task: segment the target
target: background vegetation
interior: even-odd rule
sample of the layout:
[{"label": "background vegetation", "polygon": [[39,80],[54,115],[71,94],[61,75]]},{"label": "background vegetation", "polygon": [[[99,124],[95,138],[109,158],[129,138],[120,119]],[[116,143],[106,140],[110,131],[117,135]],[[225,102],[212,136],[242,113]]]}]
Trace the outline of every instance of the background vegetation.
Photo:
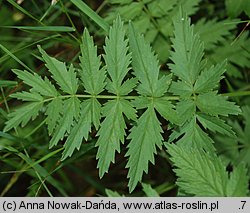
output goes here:
[{"label": "background vegetation", "polygon": [[[29,89],[21,82],[11,70],[18,69],[31,71],[43,76],[51,75],[47,70],[37,47],[39,44],[50,55],[60,60],[77,66],[79,61],[81,37],[85,27],[94,36],[95,44],[99,47],[98,53],[103,54],[104,37],[106,33],[104,29],[109,26],[119,13],[126,26],[129,20],[133,21],[135,29],[144,35],[146,40],[151,43],[153,49],[158,55],[161,67],[160,74],[169,73],[170,53],[174,30],[172,20],[178,12],[180,7],[191,17],[195,32],[199,33],[201,39],[204,43],[205,57],[208,65],[219,63],[227,59],[227,71],[224,78],[220,83],[219,91],[226,94],[242,108],[242,114],[226,118],[228,122],[238,136],[233,138],[211,132],[210,136],[214,139],[217,151],[228,171],[232,171],[232,165],[237,166],[244,161],[249,167],[250,163],[250,58],[249,49],[250,45],[249,32],[250,2],[246,0],[224,0],[220,1],[206,0],[125,0],[85,1],[93,11],[88,10],[76,1],[40,1],[26,0],[22,1],[2,0],[0,4],[0,86],[1,90],[0,103],[0,186],[1,196],[77,196],[116,195],[107,188],[128,196],[145,196],[140,184],[133,193],[129,194],[127,186],[128,182],[126,165],[128,161],[124,157],[126,150],[126,145],[122,146],[121,153],[116,155],[116,163],[111,165],[109,172],[101,180],[98,174],[95,143],[97,139],[95,129],[91,133],[91,140],[82,144],[81,149],[65,160],[61,162],[62,143],[49,150],[50,137],[45,122],[45,116],[41,115],[24,127],[19,127],[7,132],[3,132],[9,113],[20,106],[21,102],[9,96],[15,92]],[[177,195],[176,176],[169,157],[165,150],[158,150],[158,154],[155,159],[155,165],[150,164],[148,174],[143,175],[143,182],[151,185],[160,196],[173,196]],[[166,142],[169,138],[169,124],[162,118],[161,125],[164,131],[163,136]],[[143,185],[147,195],[151,191],[149,185]],[[100,15],[106,22],[102,21],[96,14]]]}]

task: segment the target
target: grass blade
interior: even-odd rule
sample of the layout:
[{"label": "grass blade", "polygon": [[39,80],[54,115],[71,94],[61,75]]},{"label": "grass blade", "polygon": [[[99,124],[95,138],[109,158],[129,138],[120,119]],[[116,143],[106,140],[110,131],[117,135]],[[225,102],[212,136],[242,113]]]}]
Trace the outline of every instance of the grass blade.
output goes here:
[{"label": "grass blade", "polygon": [[1,26],[1,28],[10,28],[24,30],[40,31],[44,31],[61,32],[71,32],[75,31],[75,29],[71,27],[65,26]]},{"label": "grass blade", "polygon": [[72,3],[76,6],[85,14],[90,18],[98,25],[107,32],[108,32],[109,28],[109,25],[105,22],[103,18],[99,16],[96,12],[91,9],[87,4],[82,1],[76,0],[71,0]]}]

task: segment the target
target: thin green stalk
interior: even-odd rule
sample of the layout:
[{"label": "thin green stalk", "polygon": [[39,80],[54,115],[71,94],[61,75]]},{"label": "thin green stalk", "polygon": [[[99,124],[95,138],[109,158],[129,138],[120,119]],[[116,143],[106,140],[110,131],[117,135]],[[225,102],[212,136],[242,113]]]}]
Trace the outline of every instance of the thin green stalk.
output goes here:
[{"label": "thin green stalk", "polygon": [[25,64],[20,60],[12,53],[6,48],[2,45],[0,43],[0,48],[5,52],[12,58],[16,61],[26,69],[30,71],[31,72],[33,72],[32,69],[31,69]]},{"label": "thin green stalk", "polygon": [[[128,100],[133,100],[139,97],[140,96],[125,96],[107,95],[97,95],[79,94],[76,94],[72,95],[64,95],[50,98],[46,99],[45,99],[41,102],[48,102],[53,100],[57,98],[63,99],[75,97],[80,98],[89,98],[106,99],[118,99],[120,98]],[[250,95],[250,91],[237,91],[239,92],[225,93],[221,94],[222,96],[235,97],[242,96],[246,96]],[[176,101],[180,100],[180,97],[178,96],[162,96],[164,97],[159,97],[159,98],[172,101]],[[149,97],[147,98],[151,98],[153,97]]]},{"label": "thin green stalk", "polygon": [[223,96],[233,97],[246,96],[250,96],[250,91],[235,91],[237,92],[226,93],[220,94]]},{"label": "thin green stalk", "polygon": [[42,22],[44,19],[49,13],[53,7],[55,5],[50,5],[49,8],[48,8],[40,19],[39,21]]},{"label": "thin green stalk", "polygon": [[[62,99],[75,97],[80,98],[89,98],[106,99],[120,99],[120,98],[128,100],[133,100],[139,97],[140,96],[124,96],[108,95],[88,95],[80,94],[77,94],[73,95],[65,95],[49,98],[42,101],[43,102],[48,102],[53,100],[57,98],[61,98]],[[163,96],[165,97],[160,97],[168,100],[179,100],[179,97],[177,96]],[[147,97],[150,98],[152,97]]]},{"label": "thin green stalk", "polygon": [[46,185],[45,183],[46,179],[46,177],[43,181],[42,179],[38,172],[36,170],[35,172],[41,183],[40,186],[39,186],[37,191],[35,195],[37,197],[38,196],[38,192],[39,192],[42,186],[43,186],[50,197],[53,197],[52,193],[50,191]]},{"label": "thin green stalk", "polygon": [[8,192],[17,181],[22,173],[14,173],[11,178],[2,191],[0,195],[2,197]]},{"label": "thin green stalk", "polygon": [[36,127],[28,134],[23,138],[25,139],[29,137],[35,133],[39,128],[43,126],[44,123],[46,123],[46,119],[44,120]]},{"label": "thin green stalk", "polygon": [[100,11],[104,8],[107,3],[107,0],[104,0],[98,8],[97,8],[96,12],[98,15]]},{"label": "thin green stalk", "polygon": [[[42,39],[40,39],[25,46],[24,46],[12,51],[11,53],[14,54],[27,48],[34,46],[36,44],[38,44],[47,40],[56,38],[60,36],[60,34],[56,34]],[[10,54],[6,53],[8,54],[3,56],[0,58],[0,63],[2,63],[9,57],[6,57]]]},{"label": "thin green stalk", "polygon": [[67,11],[67,10],[61,0],[58,2],[60,2],[63,12],[65,13],[68,19],[71,24],[71,25],[75,30],[76,33],[79,38],[81,37],[81,36],[77,30],[74,23],[71,18]]},{"label": "thin green stalk", "polygon": [[161,194],[168,192],[173,189],[177,187],[176,186],[174,183],[172,183],[166,182],[168,183],[164,183],[156,187],[155,189],[158,193],[158,194],[162,195]]},{"label": "thin green stalk", "polygon": [[10,0],[6,0],[11,4],[17,9],[23,13],[36,21],[42,25],[44,25],[42,22],[35,17],[22,7],[15,2],[16,1]]},{"label": "thin green stalk", "polygon": [[9,107],[7,101],[2,87],[0,87],[1,89],[1,91],[5,105],[8,113],[10,113]]},{"label": "thin green stalk", "polygon": [[85,3],[83,1],[75,0],[71,0],[72,3],[76,6],[85,14],[90,18],[98,25],[104,30],[105,30],[107,33],[109,29],[109,25],[105,22],[103,18],[101,17],[94,11]]}]

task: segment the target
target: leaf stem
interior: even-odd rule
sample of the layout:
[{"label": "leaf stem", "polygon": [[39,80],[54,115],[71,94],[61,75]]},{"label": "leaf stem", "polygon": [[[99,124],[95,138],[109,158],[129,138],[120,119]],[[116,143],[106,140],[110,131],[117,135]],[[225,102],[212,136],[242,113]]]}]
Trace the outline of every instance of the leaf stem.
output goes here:
[{"label": "leaf stem", "polygon": [[[65,95],[49,98],[46,99],[42,102],[46,102],[51,101],[57,98],[59,98],[63,99],[75,97],[80,98],[88,98],[105,99],[119,99],[121,98],[129,100],[133,100],[139,97],[140,96],[124,96],[108,95],[96,95],[80,94],[77,94],[73,95]],[[166,100],[179,100],[179,97],[177,96],[163,96],[165,97],[160,97]],[[152,97],[147,97],[150,98]]]},{"label": "leaf stem", "polygon": [[[128,100],[134,100],[140,96],[126,96],[108,95],[100,95],[82,94],[76,94],[74,95],[63,95],[55,97],[48,98],[42,101],[44,102],[48,102],[53,100],[57,98],[63,99],[75,97],[80,98],[88,98],[105,99],[118,99],[120,98]],[[236,91],[238,92],[226,93],[220,94],[223,96],[233,97],[242,96],[250,96],[250,91]],[[161,96],[163,97],[159,97],[159,98],[167,100],[177,101],[181,99],[180,98],[179,96]],[[151,98],[153,97],[149,97],[147,98]]]}]

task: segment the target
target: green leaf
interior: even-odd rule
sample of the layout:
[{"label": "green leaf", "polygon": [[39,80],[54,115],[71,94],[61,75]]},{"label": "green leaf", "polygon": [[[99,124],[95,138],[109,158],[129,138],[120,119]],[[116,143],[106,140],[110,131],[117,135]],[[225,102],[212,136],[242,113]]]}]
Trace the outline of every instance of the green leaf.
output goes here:
[{"label": "green leaf", "polygon": [[227,116],[230,114],[237,115],[242,112],[241,111],[239,107],[240,106],[236,106],[235,103],[227,101],[227,97],[215,94],[217,93],[215,92],[207,92],[209,93],[200,94],[197,98],[196,103],[198,108],[203,112],[207,114],[216,116],[220,115]]},{"label": "green leaf", "polygon": [[210,69],[205,69],[198,77],[194,87],[194,91],[197,93],[202,93],[207,92],[215,88],[219,82],[223,77],[221,76],[226,70],[226,61],[222,62],[224,63],[218,64],[214,67],[213,65]]},{"label": "green leaf", "polygon": [[177,183],[181,190],[184,190],[186,193],[191,194],[198,196],[226,196],[227,184],[228,176],[226,172],[226,169],[223,165],[219,157],[209,154],[205,152],[201,149],[185,147],[181,147],[177,145],[171,144],[167,144],[168,152],[171,156],[174,166],[178,168],[174,169],[178,178]]},{"label": "green leaf", "polygon": [[216,135],[218,136],[215,137],[216,141],[216,147],[219,153],[221,153],[223,157],[227,162],[231,163],[237,167],[240,164],[244,162],[248,165],[250,165],[250,139],[249,141],[250,135],[250,110],[249,106],[243,106],[242,108],[242,112],[243,120],[238,121],[234,120],[235,121],[229,120],[228,123],[233,129],[236,133],[237,138],[236,136],[235,138]]},{"label": "green leaf", "polygon": [[199,3],[203,0],[181,0],[177,3],[179,3],[176,8],[178,10],[179,8],[183,8],[183,12],[184,10],[187,15],[191,15],[195,14],[196,11],[199,10]]},{"label": "green leaf", "polygon": [[88,30],[85,28],[83,35],[81,47],[81,52],[82,56],[80,57],[80,61],[81,69],[79,70],[79,74],[83,83],[86,92],[92,95],[96,95],[100,93],[104,90],[105,84],[105,79],[106,77],[104,68],[100,70],[101,62],[100,57],[97,56],[97,48],[94,44],[92,37],[90,37]]},{"label": "green leaf", "polygon": [[227,135],[234,138],[236,137],[234,132],[230,126],[224,123],[226,122],[217,117],[213,117],[205,114],[201,114],[201,113],[197,115],[197,117],[199,121],[202,125],[204,128],[209,129],[214,132],[218,132],[222,134]]},{"label": "green leaf", "polygon": [[111,189],[105,189],[105,192],[108,197],[124,197],[118,193],[118,192],[110,190]]},{"label": "green leaf", "polygon": [[80,109],[80,102],[75,96],[64,101],[63,106],[63,114],[59,122],[61,124],[57,126],[53,135],[53,136],[50,141],[50,148],[56,145],[57,145],[58,141],[63,139],[67,131],[68,133],[72,126],[75,118],[76,119],[77,119]]},{"label": "green leaf", "polygon": [[16,98],[20,100],[33,102],[37,102],[41,101],[39,102],[43,101],[43,97],[40,94],[31,92],[31,93],[23,91],[24,92],[18,92],[11,95],[12,98]]},{"label": "green leaf", "polygon": [[13,128],[16,128],[20,123],[22,128],[23,127],[28,123],[30,119],[34,120],[37,116],[43,105],[43,102],[41,101],[39,102],[32,102],[26,105],[19,108],[13,112],[9,114],[10,119],[6,122],[6,125],[4,129],[5,132]]},{"label": "green leaf", "polygon": [[247,164],[248,165],[250,165],[250,139],[249,141],[250,135],[250,107],[248,106],[243,106],[242,109],[243,120],[238,121],[234,120],[234,121],[229,120],[228,122],[230,126],[232,126],[233,130],[236,132],[237,138],[228,138],[216,136],[216,140],[217,150],[219,147],[219,153],[223,153],[223,155],[222,156],[234,165],[237,166],[241,163],[243,162]]},{"label": "green leaf", "polygon": [[151,2],[147,5],[151,15],[155,17],[160,17],[165,16],[172,8],[173,10],[173,7],[177,4],[177,0],[159,0],[157,1],[153,1]]},{"label": "green leaf", "polygon": [[196,119],[194,118],[189,122],[187,123],[182,127],[180,132],[179,135],[185,134],[177,143],[184,147],[189,147],[198,148],[196,149],[202,148],[207,151],[211,153],[214,153],[215,149],[213,145],[214,142],[213,141],[199,126],[196,122]]},{"label": "green leaf", "polygon": [[[122,96],[126,95],[133,91],[133,88],[135,88],[138,82],[139,81],[135,78],[130,78],[132,79],[127,79],[121,86],[119,90],[119,95]],[[114,91],[114,89],[110,90],[109,88],[109,91]],[[108,84],[106,88],[108,89]]]},{"label": "green leaf", "polygon": [[99,129],[101,117],[101,105],[99,101],[95,98],[92,98],[85,101],[85,104],[87,104],[87,102],[90,102],[91,109],[90,113],[91,111],[91,121],[93,124],[96,130]]},{"label": "green leaf", "polygon": [[[77,121],[70,132],[68,137],[64,146],[65,148],[64,152],[63,153],[62,160],[64,160],[72,155],[75,149],[79,150],[81,146],[83,139],[84,138],[87,142],[89,133],[91,130],[91,124],[93,124],[97,130],[100,124],[101,114],[101,105],[96,98],[90,98],[92,99],[85,100],[81,105],[81,114],[79,119],[76,119]],[[76,118],[79,112],[77,112],[75,116],[75,118]],[[78,106],[78,104],[76,104],[76,109]]]},{"label": "green leaf", "polygon": [[174,107],[169,101],[164,99],[165,98],[159,98],[154,100],[154,105],[155,109],[159,112],[162,117],[171,122],[178,125],[179,121],[176,111],[173,109]]},{"label": "green leaf", "polygon": [[17,84],[17,82],[15,81],[4,80],[0,80],[0,87],[10,87],[18,85]]},{"label": "green leaf", "polygon": [[91,106],[91,121],[96,129],[96,130],[98,129],[100,125],[101,115],[101,105],[97,99],[96,98],[92,98],[90,99],[85,101],[85,103],[90,102]]},{"label": "green leaf", "polygon": [[248,195],[249,191],[249,177],[247,174],[247,170],[244,164],[242,164],[238,165],[240,166],[234,167],[233,172],[231,172],[229,180],[227,186],[227,196],[232,197],[245,197]]},{"label": "green leaf", "polygon": [[136,97],[132,102],[131,100],[131,102],[134,107],[136,107],[136,109],[143,109],[147,108],[151,105],[152,101],[151,102],[150,98],[141,96]]},{"label": "green leaf", "polygon": [[111,80],[110,84],[114,84],[113,85],[109,87],[113,89],[112,93],[116,94],[120,94],[120,93],[122,82],[124,78],[129,70],[129,65],[131,61],[131,54],[128,54],[128,40],[125,40],[125,31],[123,26],[123,22],[121,20],[119,16],[118,17],[114,22],[113,25],[110,29],[109,33],[109,37],[106,37],[104,49],[106,54],[104,56],[107,68],[107,71],[111,79]]},{"label": "green leaf", "polygon": [[34,73],[33,74],[27,71],[22,71],[20,70],[14,69],[12,70],[18,77],[18,78],[24,81],[24,83],[32,87],[31,90],[32,91],[40,94],[44,96],[53,97],[58,95],[58,93],[56,89],[46,77],[45,77],[44,81],[38,74]]},{"label": "green leaf", "polygon": [[245,127],[244,132],[246,136],[246,140],[248,138],[250,138],[250,106],[246,105],[247,106],[243,106],[242,109],[243,112],[242,113],[245,120]]},{"label": "green leaf", "polygon": [[83,140],[83,137],[86,141],[88,139],[88,135],[91,129],[91,102],[83,102],[81,109],[81,115],[79,119],[70,132],[65,144],[64,145],[65,148],[63,152],[62,159],[63,160],[64,160],[72,155],[75,149],[79,150]]},{"label": "green leaf", "polygon": [[38,48],[46,64],[46,66],[54,79],[63,91],[69,94],[75,94],[78,88],[78,81],[76,77],[76,72],[75,74],[73,66],[72,64],[69,68],[69,70],[67,70],[65,63],[61,62],[54,58],[49,56],[39,45]]},{"label": "green leaf", "polygon": [[[245,47],[250,46],[249,32],[245,31],[235,40],[235,38],[229,39],[221,43],[223,44],[219,46],[216,46],[216,51],[213,52],[209,57],[210,63],[212,64],[216,63],[220,63],[226,59],[229,63],[229,65],[227,68],[227,73],[232,73],[232,69],[234,69],[237,74],[239,73],[238,68],[239,67],[250,67],[249,60],[250,60],[250,56],[249,51],[244,48]],[[233,64],[238,66],[237,67],[233,66]]]},{"label": "green leaf", "polygon": [[136,33],[134,28],[130,22],[129,29],[129,39],[130,47],[132,54],[132,64],[134,72],[140,83],[137,89],[140,94],[146,96],[159,97],[163,95],[167,90],[169,86],[168,81],[170,80],[163,75],[162,80],[158,80],[159,76],[159,66],[158,61],[156,55],[152,51],[150,46],[145,40],[142,35]]},{"label": "green leaf", "polygon": [[234,18],[241,14],[240,13],[244,11],[247,6],[249,6],[248,1],[249,0],[240,0],[236,1],[232,0],[225,0],[225,4],[229,17]]},{"label": "green leaf", "polygon": [[137,121],[137,125],[132,128],[130,133],[128,137],[131,140],[128,146],[128,151],[126,155],[129,159],[126,168],[129,168],[128,176],[129,180],[129,191],[132,192],[135,188],[137,184],[142,178],[143,172],[148,173],[148,165],[149,161],[154,164],[154,155],[157,152],[156,147],[161,148],[163,139],[161,135],[162,130],[159,122],[157,118],[154,110],[152,106],[147,109]]},{"label": "green leaf", "polygon": [[188,100],[181,100],[181,101],[177,103],[176,107],[176,111],[178,116],[179,124],[181,125],[185,123],[185,122],[190,120],[190,119],[194,117],[196,110],[196,106],[194,101],[190,99],[186,99]]},{"label": "green leaf", "polygon": [[234,20],[227,19],[225,20],[219,21],[216,19],[209,20],[205,20],[203,17],[202,19],[198,20],[194,27],[195,32],[196,32],[200,35],[200,39],[206,44],[204,45],[206,50],[213,50],[213,48],[217,48],[218,43],[226,40],[231,35],[230,31],[236,28],[238,19]]},{"label": "green leaf", "polygon": [[143,190],[144,192],[147,196],[148,197],[160,197],[158,193],[152,188],[150,184],[148,184],[142,183]]},{"label": "green leaf", "polygon": [[163,95],[168,91],[169,87],[172,82],[172,74],[168,74],[170,75],[161,75],[163,76],[159,79],[157,85],[158,83],[157,91],[155,93],[155,97],[165,96]]},{"label": "green leaf", "polygon": [[120,142],[124,144],[124,137],[126,134],[125,130],[126,128],[125,119],[124,121],[123,113],[130,119],[136,120],[136,112],[128,101],[120,99],[121,100],[112,100],[106,103],[103,109],[103,114],[105,117],[97,134],[99,137],[97,141],[96,146],[98,146],[98,150],[96,158],[99,159],[97,167],[99,168],[99,176],[102,177],[108,170],[111,162],[115,162],[115,152],[120,153]]},{"label": "green leaf", "polygon": [[194,33],[193,26],[190,25],[190,18],[188,18],[180,12],[178,16],[174,20],[174,28],[175,26],[174,35],[175,36],[172,40],[174,51],[171,52],[171,59],[173,63],[169,65],[173,73],[177,76],[191,88],[195,82],[203,66],[202,58],[204,49],[203,45],[200,40],[198,35]]},{"label": "green leaf", "polygon": [[185,98],[190,97],[193,93],[193,89],[190,85],[183,81],[179,81],[175,82],[173,81],[170,87],[169,92],[171,92],[175,95],[182,97],[180,98]]},{"label": "green leaf", "polygon": [[61,112],[63,108],[63,102],[61,98],[56,98],[52,100],[48,105],[45,113],[47,116],[46,122],[48,126],[49,135],[51,135],[53,132],[56,126],[59,125],[59,121],[61,117]]},{"label": "green leaf", "polygon": [[124,5],[116,7],[114,7],[109,13],[109,17],[108,15],[107,21],[113,20],[117,17],[118,13],[122,18],[123,20],[127,21],[132,20],[136,17],[142,13],[144,4],[142,3],[144,2],[133,2],[130,4]]}]

